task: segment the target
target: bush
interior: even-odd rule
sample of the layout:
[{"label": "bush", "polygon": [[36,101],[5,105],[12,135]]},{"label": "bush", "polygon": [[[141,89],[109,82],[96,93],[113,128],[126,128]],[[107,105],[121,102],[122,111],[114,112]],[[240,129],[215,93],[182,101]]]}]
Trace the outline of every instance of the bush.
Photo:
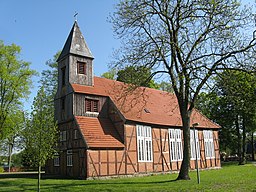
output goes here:
[{"label": "bush", "polygon": [[2,167],[0,167],[0,173],[3,173],[4,172],[4,168]]}]

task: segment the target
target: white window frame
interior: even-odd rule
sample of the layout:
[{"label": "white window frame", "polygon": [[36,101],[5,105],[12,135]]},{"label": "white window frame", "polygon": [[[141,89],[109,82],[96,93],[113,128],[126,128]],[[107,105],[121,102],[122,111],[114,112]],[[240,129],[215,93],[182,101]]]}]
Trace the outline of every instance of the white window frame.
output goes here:
[{"label": "white window frame", "polygon": [[151,128],[150,126],[136,125],[137,141],[137,146],[138,162],[153,162],[153,156],[152,139],[152,133]]},{"label": "white window frame", "polygon": [[55,167],[60,166],[60,156],[57,154],[55,154],[53,161],[53,163]]},{"label": "white window frame", "polygon": [[72,150],[67,150],[67,166],[73,166],[73,157]]},{"label": "white window frame", "polygon": [[183,157],[183,150],[182,137],[182,133],[181,129],[169,129],[169,135],[170,151],[170,156],[171,162],[178,161],[182,161]]},{"label": "white window frame", "polygon": [[[197,158],[199,161],[200,157],[200,146],[199,141],[198,130],[195,130],[195,136],[194,134],[194,130],[191,129],[190,132],[190,142],[191,156],[191,160],[196,160],[196,155],[195,151],[196,151],[197,148]],[[196,143],[196,148],[195,150],[195,141]]]},{"label": "white window frame", "polygon": [[67,139],[67,131],[60,131],[60,141],[66,141]]},{"label": "white window frame", "polygon": [[205,154],[205,158],[208,159],[214,159],[215,157],[215,151],[213,139],[213,131],[211,130],[204,130],[203,132],[204,138]]}]

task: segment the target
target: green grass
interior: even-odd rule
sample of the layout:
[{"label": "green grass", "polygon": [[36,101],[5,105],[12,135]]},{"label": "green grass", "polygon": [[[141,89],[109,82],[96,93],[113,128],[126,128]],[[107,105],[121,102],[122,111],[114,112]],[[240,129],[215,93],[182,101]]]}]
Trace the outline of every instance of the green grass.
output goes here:
[{"label": "green grass", "polygon": [[[256,192],[256,165],[250,164],[240,166],[232,164],[225,164],[222,169],[216,170],[206,170],[200,172],[201,179],[201,183],[197,185],[196,172],[191,172],[190,174],[191,180],[187,181],[175,181],[177,174],[171,174],[151,176],[113,179],[105,180],[86,180],[52,179],[42,179],[41,184],[41,192],[48,191],[60,192],[69,191],[104,191],[108,192],[125,191],[138,191],[142,192],[147,191],[159,191],[163,192],[168,191],[230,191],[252,191]],[[36,191],[37,187],[37,179],[29,178],[2,178],[0,181],[0,191],[8,192],[17,191]]]}]

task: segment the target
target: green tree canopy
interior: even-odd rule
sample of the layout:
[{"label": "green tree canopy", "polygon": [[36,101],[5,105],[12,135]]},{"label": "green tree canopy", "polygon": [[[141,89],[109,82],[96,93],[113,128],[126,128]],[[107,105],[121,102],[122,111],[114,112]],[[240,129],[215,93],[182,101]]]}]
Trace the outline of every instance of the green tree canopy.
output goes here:
[{"label": "green tree canopy", "polygon": [[108,79],[115,80],[116,79],[116,75],[117,75],[116,69],[113,68],[108,71],[102,74],[101,77],[107,78]]},{"label": "green tree canopy", "polygon": [[158,88],[157,84],[150,78],[151,70],[152,69],[142,66],[127,66],[127,67],[117,72],[117,80],[123,82],[139,86],[154,88]]},{"label": "green tree canopy", "polygon": [[58,65],[57,60],[61,52],[62,51],[58,51],[53,57],[53,59],[49,59],[46,63],[49,69],[43,70],[41,76],[40,82],[43,86],[44,84],[45,91],[47,95],[52,95],[52,99],[54,99],[55,94],[57,90],[58,78]]},{"label": "green tree canopy", "polygon": [[24,132],[25,141],[26,145],[25,150],[28,154],[32,155],[32,159],[34,160],[33,164],[38,167],[38,186],[40,189],[41,167],[45,164],[46,160],[52,158],[54,154],[58,136],[57,127],[54,118],[54,112],[52,109],[52,104],[53,100],[52,100],[51,96],[46,95],[43,85],[39,90],[34,100],[32,108],[31,117]]},{"label": "green tree canopy", "polygon": [[[197,107],[208,117],[215,121],[222,127],[220,131],[220,144],[221,150],[235,154],[235,153],[241,155],[241,139],[245,142],[246,137],[246,133],[250,133],[255,131],[256,127],[255,119],[256,117],[256,103],[255,105],[256,96],[255,92],[256,88],[256,78],[255,74],[247,73],[239,71],[233,71],[227,70],[222,73],[216,79],[215,84],[216,82],[215,88],[209,93],[204,93],[200,94],[199,99],[197,103]],[[246,145],[243,142],[243,147]],[[243,153],[246,149],[244,148]]]},{"label": "green tree canopy", "polygon": [[239,70],[252,67],[250,59],[254,58],[252,49],[256,44],[255,38],[250,27],[254,27],[253,15],[250,8],[242,7],[238,1],[234,0],[216,0],[212,1],[198,0],[191,0],[187,1],[181,0],[172,1],[168,0],[120,0],[116,7],[116,11],[112,15],[111,21],[113,24],[115,34],[122,39],[122,45],[116,56],[114,66],[144,66],[150,68],[153,74],[162,74],[169,78],[178,101],[183,127],[183,134],[184,144],[183,159],[178,179],[190,179],[189,174],[190,154],[190,117],[199,93],[204,88],[211,77],[224,69],[231,68]]},{"label": "green tree canopy", "polygon": [[10,45],[6,45],[0,40],[0,139],[4,139],[6,137],[5,133],[8,133],[8,126],[4,126],[5,122],[7,118],[11,108],[19,108],[22,104],[21,99],[27,98],[30,93],[30,88],[32,84],[31,77],[37,73],[30,69],[30,63],[23,61],[19,59],[19,55],[21,51],[20,47],[14,44]]}]

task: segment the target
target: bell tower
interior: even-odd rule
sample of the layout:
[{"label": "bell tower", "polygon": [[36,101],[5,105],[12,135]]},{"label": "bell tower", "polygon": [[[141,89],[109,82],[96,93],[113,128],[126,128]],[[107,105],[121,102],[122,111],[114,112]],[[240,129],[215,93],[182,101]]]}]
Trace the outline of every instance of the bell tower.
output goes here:
[{"label": "bell tower", "polygon": [[75,21],[70,32],[59,57],[57,60],[58,64],[58,86],[57,91],[55,97],[55,116],[58,122],[65,122],[73,118],[73,110],[74,106],[73,95],[73,89],[71,84],[78,84],[86,86],[93,86],[94,82],[93,71],[93,57],[91,51],[90,51],[76,21]]},{"label": "bell tower", "polygon": [[78,84],[90,86],[93,86],[93,59],[94,59],[90,50],[87,45],[85,40],[81,32],[77,23],[77,21],[75,21],[60,55],[57,61],[58,62],[59,80],[59,86],[62,86],[68,84],[68,83],[73,84]]}]

